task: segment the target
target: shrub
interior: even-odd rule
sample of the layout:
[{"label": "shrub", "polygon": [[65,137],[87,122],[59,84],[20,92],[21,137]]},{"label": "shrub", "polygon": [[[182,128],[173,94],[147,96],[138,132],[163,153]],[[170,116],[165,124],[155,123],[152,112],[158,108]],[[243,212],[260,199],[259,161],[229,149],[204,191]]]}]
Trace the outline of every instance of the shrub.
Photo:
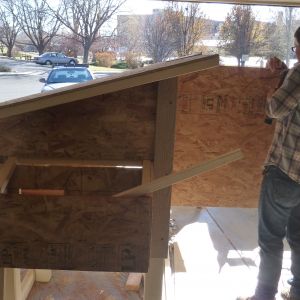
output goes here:
[{"label": "shrub", "polygon": [[100,66],[107,67],[111,67],[114,62],[115,62],[116,58],[116,56],[114,52],[98,52],[96,53],[95,54],[95,65]]},{"label": "shrub", "polygon": [[128,66],[126,62],[119,62],[117,63],[112,65],[111,68],[122,69],[128,69]]},{"label": "shrub", "polygon": [[125,55],[126,62],[129,68],[132,69],[138,68],[140,66],[137,55],[135,53],[129,52]]},{"label": "shrub", "polygon": [[9,67],[2,65],[0,65],[0,72],[11,72],[11,69]]}]

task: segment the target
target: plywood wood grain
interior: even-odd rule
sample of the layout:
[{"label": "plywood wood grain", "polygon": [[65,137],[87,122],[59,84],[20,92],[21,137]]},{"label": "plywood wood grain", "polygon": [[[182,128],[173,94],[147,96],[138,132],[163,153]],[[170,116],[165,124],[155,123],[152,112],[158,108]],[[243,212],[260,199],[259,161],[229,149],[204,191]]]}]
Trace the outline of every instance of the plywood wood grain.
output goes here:
[{"label": "plywood wood grain", "polygon": [[58,106],[7,118],[0,120],[0,156],[15,156],[23,158],[57,158],[91,160],[138,160],[149,159],[153,160],[154,151],[155,118],[156,112],[157,84],[149,84],[120,92],[96,97],[83,101]]},{"label": "plywood wood grain", "polygon": [[219,67],[213,69],[181,77],[179,81],[179,94],[177,110],[176,136],[174,166],[174,170],[178,171],[237,148],[241,149],[245,157],[244,159],[204,175],[190,179],[173,187],[172,202],[175,205],[249,207],[257,207],[257,202],[261,178],[262,165],[272,139],[273,127],[264,123],[265,115],[264,110],[266,95],[269,89],[278,81],[274,78],[264,69],[225,67]]},{"label": "plywood wood grain", "polygon": [[151,216],[151,199],[146,197],[117,199],[117,198],[93,196],[87,197],[66,196],[62,197],[33,197],[1,195],[0,200],[0,267],[47,269],[80,270],[138,272],[147,272],[149,256]]}]

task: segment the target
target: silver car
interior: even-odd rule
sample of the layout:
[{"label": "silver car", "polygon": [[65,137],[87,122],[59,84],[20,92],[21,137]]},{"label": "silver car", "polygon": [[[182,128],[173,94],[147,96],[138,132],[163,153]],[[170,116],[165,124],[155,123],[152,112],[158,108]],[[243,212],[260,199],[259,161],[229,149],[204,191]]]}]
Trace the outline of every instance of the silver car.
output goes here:
[{"label": "silver car", "polygon": [[42,77],[39,81],[46,84],[42,87],[42,92],[50,91],[63,87],[76,84],[77,83],[83,82],[95,79],[94,75],[90,71],[88,68],[84,67],[54,67],[50,72],[47,79],[43,78]]},{"label": "silver car", "polygon": [[79,62],[78,61],[76,58],[67,56],[62,53],[52,52],[47,52],[35,58],[34,57],[34,61],[38,64],[53,65],[67,64],[68,65],[75,65]]}]

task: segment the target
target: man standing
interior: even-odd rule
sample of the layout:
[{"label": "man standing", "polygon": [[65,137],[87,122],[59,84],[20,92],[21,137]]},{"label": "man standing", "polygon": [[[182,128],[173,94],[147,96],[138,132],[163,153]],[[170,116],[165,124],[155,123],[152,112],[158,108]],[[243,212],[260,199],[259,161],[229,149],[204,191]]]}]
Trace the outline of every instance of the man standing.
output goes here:
[{"label": "man standing", "polygon": [[291,48],[296,54],[298,62],[291,70],[287,72],[287,67],[277,58],[270,59],[267,65],[272,72],[280,72],[285,77],[282,83],[267,99],[266,110],[268,117],[276,120],[276,126],[272,143],[265,164],[264,175],[261,188],[259,207],[259,216],[258,237],[260,249],[260,262],[257,286],[253,297],[237,298],[237,300],[275,300],[282,266],[283,248],[283,239],[286,237],[291,249],[291,270],[293,277],[291,288],[289,292],[281,296],[288,300],[300,300],[300,26],[294,34],[295,40],[295,46]]}]

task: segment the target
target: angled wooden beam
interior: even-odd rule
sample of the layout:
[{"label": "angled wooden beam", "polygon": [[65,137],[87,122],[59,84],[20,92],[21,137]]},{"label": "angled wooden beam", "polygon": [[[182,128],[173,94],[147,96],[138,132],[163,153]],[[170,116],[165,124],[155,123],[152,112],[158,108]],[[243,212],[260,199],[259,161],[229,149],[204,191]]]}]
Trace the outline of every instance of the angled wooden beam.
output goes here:
[{"label": "angled wooden beam", "polygon": [[214,159],[205,162],[179,172],[158,178],[149,183],[141,185],[114,195],[115,197],[126,196],[137,196],[152,193],[156,191],[160,190],[172,185],[190,178],[201,174],[218,168],[243,158],[243,153],[239,149],[232,152],[227,153]]},{"label": "angled wooden beam", "polygon": [[111,168],[120,167],[118,168],[142,167],[142,161],[129,161],[105,160],[101,161],[95,160],[85,160],[63,159],[53,159],[45,158],[47,159],[40,158],[36,159],[28,158],[16,158],[16,164],[22,166],[45,167],[55,166],[58,167],[83,168]]},{"label": "angled wooden beam", "polygon": [[0,193],[2,194],[6,192],[6,188],[13,173],[15,169],[16,165],[16,158],[12,157],[9,157],[0,168]]},{"label": "angled wooden beam", "polygon": [[54,91],[29,96],[0,103],[0,119],[46,108],[77,101],[130,88],[154,82],[157,82],[182,75],[218,66],[219,64],[219,55],[194,55],[192,56],[184,57],[171,61],[155,64],[142,68],[125,72],[120,74],[98,79],[91,81],[74,85],[70,87],[61,88]]}]

